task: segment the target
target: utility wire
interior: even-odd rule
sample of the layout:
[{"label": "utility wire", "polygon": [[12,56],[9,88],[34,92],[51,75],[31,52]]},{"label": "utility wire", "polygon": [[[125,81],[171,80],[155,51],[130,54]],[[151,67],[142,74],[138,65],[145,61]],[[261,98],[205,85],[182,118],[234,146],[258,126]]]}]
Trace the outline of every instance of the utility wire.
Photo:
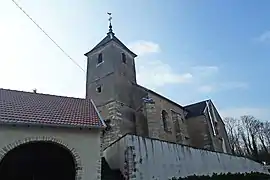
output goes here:
[{"label": "utility wire", "polygon": [[26,10],[23,10],[21,6],[19,6],[18,2],[17,4],[15,0],[12,0],[15,5],[31,20],[46,36],[62,51],[72,62],[84,72],[86,71],[71,57],[71,56],[60,47],[61,46],[57,44],[56,41],[53,40],[35,21],[24,11]]}]

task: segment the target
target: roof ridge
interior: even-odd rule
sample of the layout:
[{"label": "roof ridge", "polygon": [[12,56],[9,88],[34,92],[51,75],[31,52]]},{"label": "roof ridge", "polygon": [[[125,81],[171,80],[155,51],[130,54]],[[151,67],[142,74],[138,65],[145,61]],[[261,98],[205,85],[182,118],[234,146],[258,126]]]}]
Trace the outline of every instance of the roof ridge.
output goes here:
[{"label": "roof ridge", "polygon": [[146,90],[146,91],[156,95],[174,104],[180,108],[184,109],[184,107],[179,103],[175,101],[170,99],[171,98],[164,96],[166,95],[162,95],[162,94],[148,88],[136,83],[132,83],[133,85],[138,86],[138,87],[143,89]]},{"label": "roof ridge", "polygon": [[113,41],[120,45],[121,46],[135,57],[137,57],[137,55],[133,52],[119,39],[114,35],[111,37],[108,35],[104,37],[98,44],[94,46],[91,50],[84,54],[86,56],[91,53],[106,45],[110,42]]},{"label": "roof ridge", "polygon": [[81,98],[68,96],[58,95],[51,94],[39,93],[29,92],[31,91],[16,90],[10,89],[0,88],[0,92],[2,90],[14,92],[25,93],[35,95],[51,96],[52,97],[68,98],[72,99],[85,100],[91,101],[91,99]]},{"label": "roof ridge", "polygon": [[204,99],[206,100],[201,100],[201,101],[190,104],[183,106],[186,107],[198,104],[205,102],[210,100],[211,102],[211,99]]}]

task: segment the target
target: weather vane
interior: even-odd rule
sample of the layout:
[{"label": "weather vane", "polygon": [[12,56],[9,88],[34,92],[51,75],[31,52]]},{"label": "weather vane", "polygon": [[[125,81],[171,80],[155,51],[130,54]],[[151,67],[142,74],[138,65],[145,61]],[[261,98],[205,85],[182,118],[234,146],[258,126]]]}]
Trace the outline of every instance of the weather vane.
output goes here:
[{"label": "weather vane", "polygon": [[109,22],[109,29],[108,36],[109,34],[111,39],[112,39],[114,34],[112,28],[111,19],[112,21],[112,15],[111,17],[112,13],[108,12],[107,13],[109,16],[109,20],[108,18]]},{"label": "weather vane", "polygon": [[108,19],[111,25],[112,15],[111,17],[112,13],[108,12],[106,13],[109,15],[109,19]]}]

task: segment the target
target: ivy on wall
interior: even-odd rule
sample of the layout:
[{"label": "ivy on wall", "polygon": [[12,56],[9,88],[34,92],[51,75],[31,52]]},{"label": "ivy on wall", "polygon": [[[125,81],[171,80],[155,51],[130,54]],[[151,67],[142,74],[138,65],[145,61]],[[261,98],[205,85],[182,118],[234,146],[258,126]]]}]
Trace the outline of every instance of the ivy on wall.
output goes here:
[{"label": "ivy on wall", "polygon": [[213,174],[213,176],[196,176],[196,175],[185,177],[187,178],[178,178],[174,177],[169,180],[268,180],[270,179],[270,175],[266,174],[258,173],[249,173],[243,174],[237,173],[239,174],[233,174],[229,173],[227,174]]}]

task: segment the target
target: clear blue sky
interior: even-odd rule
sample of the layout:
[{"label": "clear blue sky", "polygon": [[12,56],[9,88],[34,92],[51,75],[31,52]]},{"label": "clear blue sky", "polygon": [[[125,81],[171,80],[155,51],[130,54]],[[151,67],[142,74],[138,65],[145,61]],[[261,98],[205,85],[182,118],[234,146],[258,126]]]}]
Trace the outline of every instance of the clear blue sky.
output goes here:
[{"label": "clear blue sky", "polygon": [[[108,27],[107,14],[108,10],[113,13],[113,29],[119,39],[139,55],[136,62],[139,83],[156,91],[183,105],[210,98],[212,99],[223,116],[239,116],[245,114],[251,114],[265,120],[270,119],[270,85],[269,81],[270,75],[269,69],[270,65],[270,1],[266,0],[257,1],[251,0],[208,0],[204,1],[174,0],[169,1],[145,0],[130,1],[120,0],[113,1],[107,0],[102,1],[98,0],[41,0],[35,1],[23,0],[16,1],[28,12],[63,49],[86,70],[86,59],[83,55],[106,35]],[[79,97],[85,97],[85,73],[73,64],[11,1],[0,1],[0,87],[4,88],[30,91],[34,88],[38,88],[37,92]]]}]

